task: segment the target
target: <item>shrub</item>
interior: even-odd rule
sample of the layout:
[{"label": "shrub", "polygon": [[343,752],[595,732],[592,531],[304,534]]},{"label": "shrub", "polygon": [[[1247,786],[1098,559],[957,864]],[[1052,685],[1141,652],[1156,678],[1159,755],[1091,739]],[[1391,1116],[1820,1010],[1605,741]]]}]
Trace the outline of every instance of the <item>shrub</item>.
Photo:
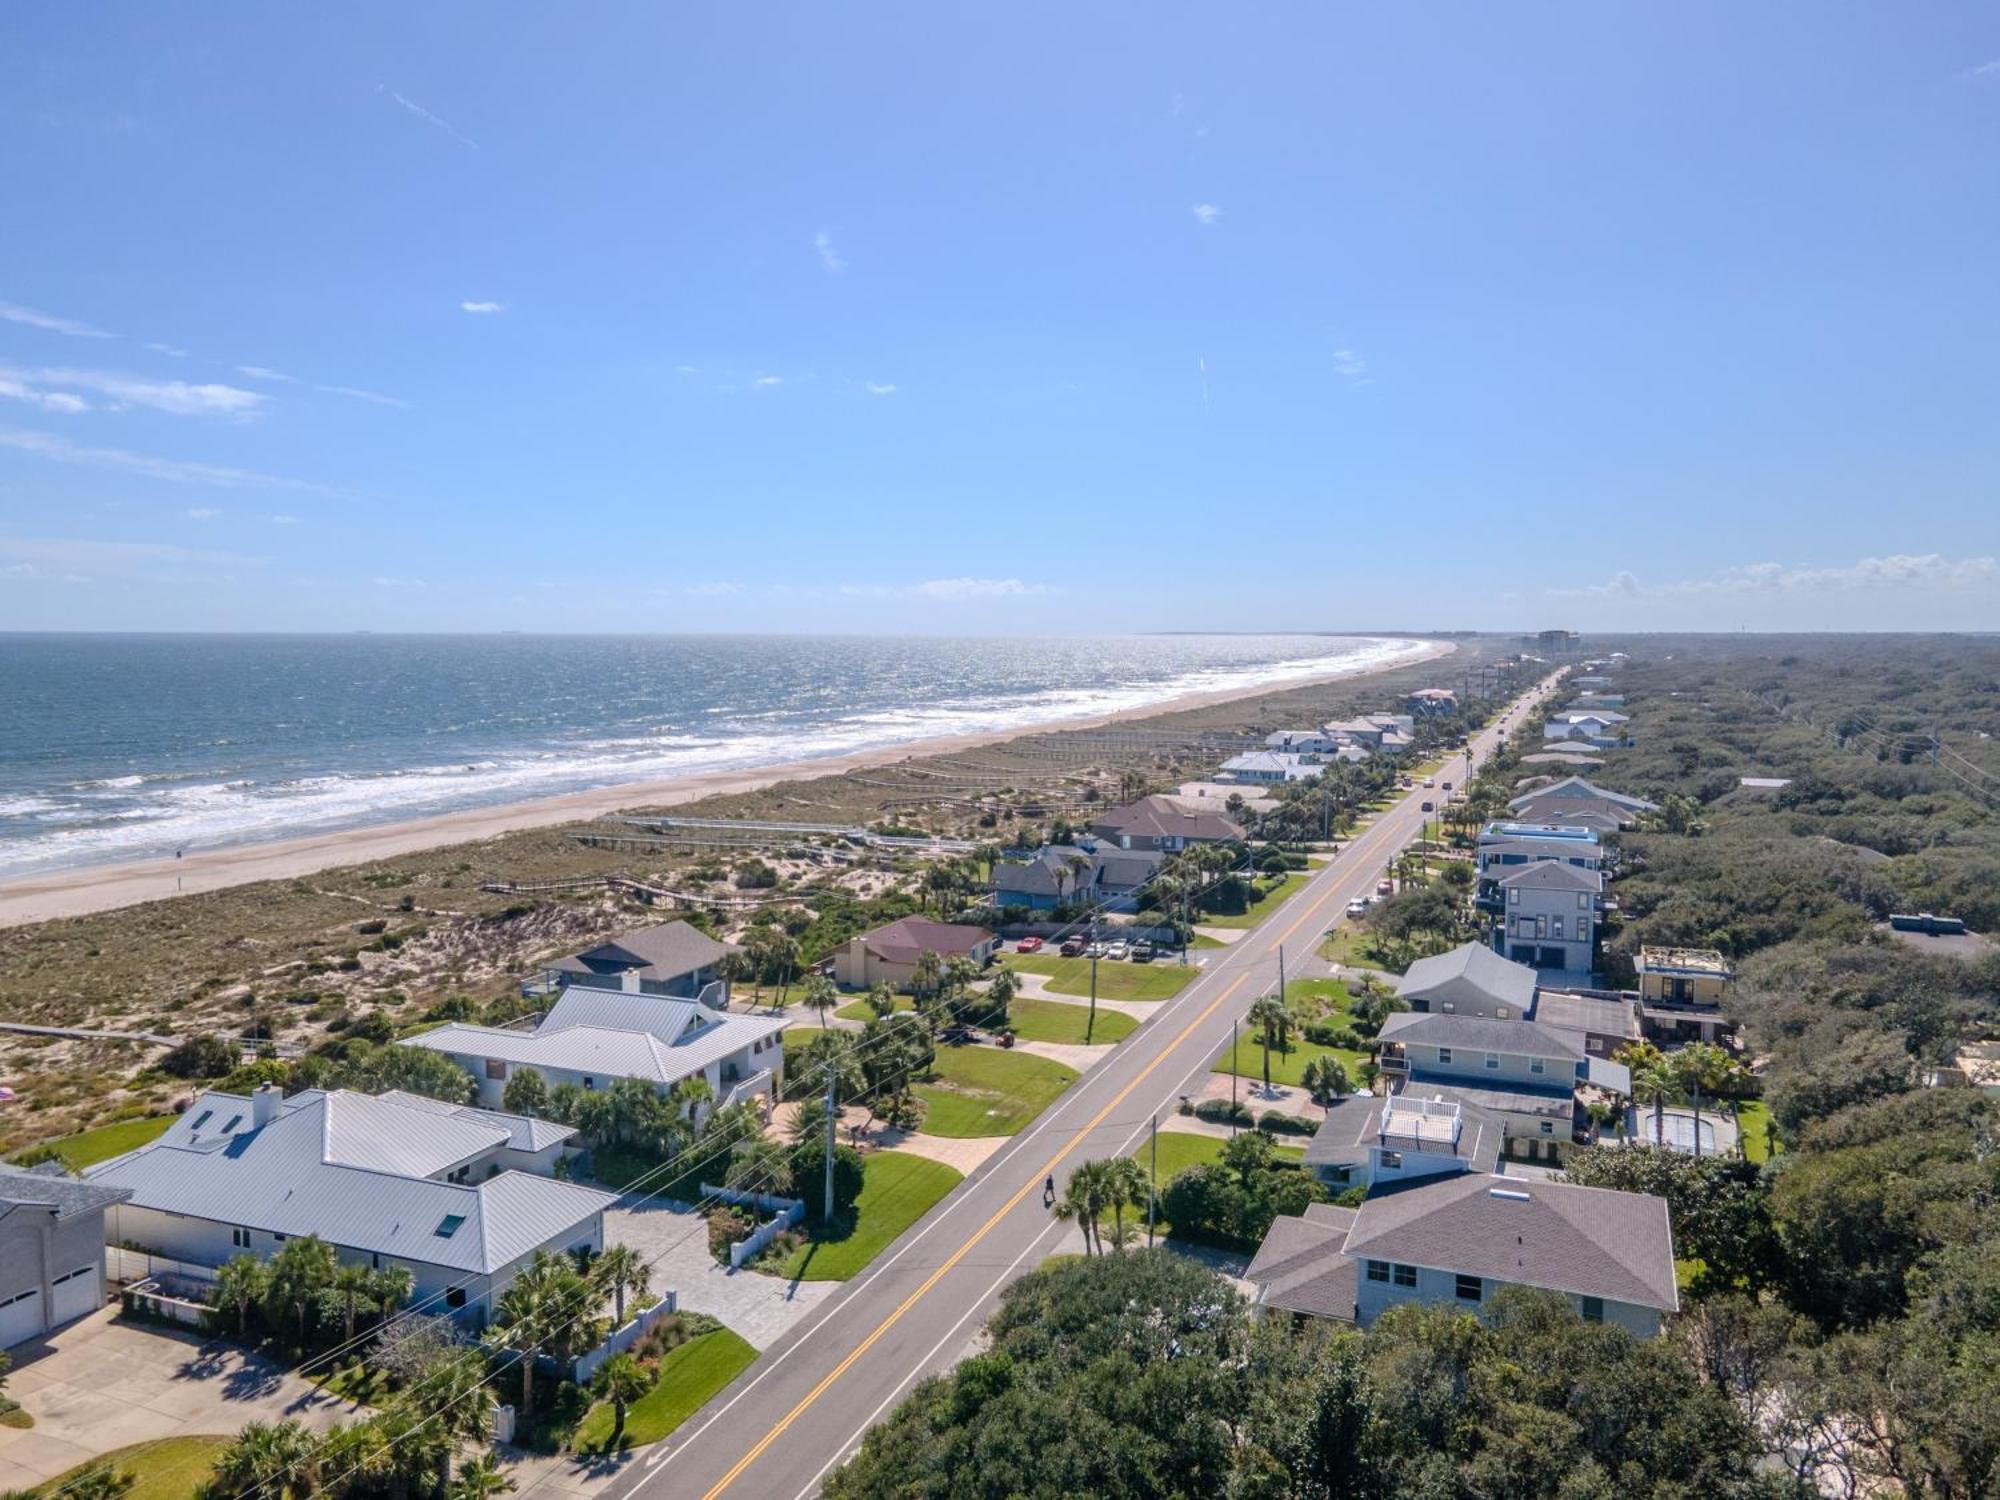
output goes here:
[{"label": "shrub", "polygon": [[718,1262],[726,1264],[729,1259],[730,1247],[753,1232],[754,1226],[748,1217],[732,1207],[718,1207],[709,1211],[706,1217],[709,1251]]},{"label": "shrub", "polygon": [[1210,1123],[1231,1124],[1248,1127],[1253,1124],[1253,1115],[1248,1106],[1223,1099],[1204,1099],[1194,1104],[1193,1113],[1197,1118]]},{"label": "shrub", "polygon": [[1365,1050],[1366,1042],[1353,1026],[1344,1022],[1328,1021],[1312,1021],[1302,1029],[1306,1041],[1317,1045],[1357,1051]]},{"label": "shrub", "polygon": [[238,1063],[240,1051],[225,1040],[212,1034],[205,1034],[184,1041],[167,1052],[160,1060],[158,1065],[162,1071],[179,1078],[215,1078],[229,1073]]},{"label": "shrub", "polygon": [[[807,1221],[820,1221],[824,1206],[824,1140],[813,1136],[801,1141],[791,1150],[791,1165],[794,1185],[805,1202]],[[861,1155],[851,1147],[837,1144],[834,1149],[833,1191],[833,1218],[837,1220],[849,1214],[864,1185],[864,1164]]]},{"label": "shrub", "polygon": [[1257,1121],[1257,1130],[1273,1134],[1314,1135],[1319,1127],[1316,1121],[1274,1109],[1265,1112]]}]

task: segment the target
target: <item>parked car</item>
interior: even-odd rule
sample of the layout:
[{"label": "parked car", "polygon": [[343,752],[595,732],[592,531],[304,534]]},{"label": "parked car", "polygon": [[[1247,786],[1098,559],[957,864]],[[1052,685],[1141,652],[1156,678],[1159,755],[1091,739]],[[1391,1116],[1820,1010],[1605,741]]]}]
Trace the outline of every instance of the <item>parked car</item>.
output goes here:
[{"label": "parked car", "polygon": [[1350,917],[1360,917],[1366,914],[1370,904],[1366,897],[1357,897],[1349,902],[1346,907],[1346,915]]},{"label": "parked car", "polygon": [[1017,946],[1017,951],[1021,953],[1033,953],[1038,951],[1044,946],[1044,938],[1032,935],[1021,938]]},{"label": "parked car", "polygon": [[1393,880],[1385,878],[1377,882],[1376,890],[1377,896],[1384,897],[1393,894],[1394,889]]},{"label": "parked car", "polygon": [[1064,940],[1059,949],[1060,955],[1066,957],[1077,957],[1085,954],[1087,944],[1085,939],[1080,936],[1073,936]]},{"label": "parked car", "polygon": [[1094,940],[1087,943],[1084,956],[1096,958],[1106,957],[1107,945],[1103,940]]},{"label": "parked car", "polygon": [[1434,803],[1430,800],[1425,800],[1421,803],[1420,810],[1427,813],[1434,811]]},{"label": "parked car", "polygon": [[1143,940],[1133,944],[1130,955],[1133,962],[1142,963],[1150,962],[1156,955],[1156,947],[1152,942]]},{"label": "parked car", "polygon": [[1430,789],[1435,787],[1436,783],[1434,778],[1428,776],[1423,779],[1423,788]]},{"label": "parked car", "polygon": [[1118,961],[1126,960],[1130,955],[1130,946],[1125,940],[1117,940],[1108,944],[1104,956],[1108,959]]}]

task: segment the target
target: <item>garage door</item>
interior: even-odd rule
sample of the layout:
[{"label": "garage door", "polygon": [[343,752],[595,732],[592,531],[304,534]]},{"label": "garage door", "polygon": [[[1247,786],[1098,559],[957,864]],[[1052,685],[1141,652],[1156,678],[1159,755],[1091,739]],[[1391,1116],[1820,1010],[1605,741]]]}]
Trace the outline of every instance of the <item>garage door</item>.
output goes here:
[{"label": "garage door", "polygon": [[93,1263],[75,1269],[55,1281],[53,1288],[53,1306],[51,1326],[58,1326],[96,1310],[98,1303],[98,1267]]},{"label": "garage door", "polygon": [[37,1287],[0,1303],[0,1349],[39,1336],[44,1330],[41,1290]]}]

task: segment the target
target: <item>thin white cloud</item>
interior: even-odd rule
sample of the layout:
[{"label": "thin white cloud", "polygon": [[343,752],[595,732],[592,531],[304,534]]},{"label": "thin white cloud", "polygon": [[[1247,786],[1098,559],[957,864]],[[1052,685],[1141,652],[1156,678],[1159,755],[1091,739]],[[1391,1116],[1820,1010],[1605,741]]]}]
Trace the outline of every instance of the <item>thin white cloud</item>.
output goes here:
[{"label": "thin white cloud", "polygon": [[472,149],[478,150],[477,143],[470,139],[441,117],[393,89],[385,85],[378,85],[377,93],[388,97],[409,113],[442,131],[460,144]]},{"label": "thin white cloud", "polygon": [[342,492],[320,484],[227,466],[162,458],[117,449],[80,446],[54,434],[18,429],[0,429],[0,447],[26,452],[59,463],[130,473],[171,483],[207,485],[223,488],[250,488],[282,490],[334,498],[347,498]]},{"label": "thin white cloud", "polygon": [[814,246],[824,270],[830,274],[839,274],[845,270],[847,264],[834,247],[829,232],[823,229],[814,234]]},{"label": "thin white cloud", "polygon": [[[839,586],[836,592],[842,596],[861,598],[906,598],[951,603],[1053,593],[1051,587],[1014,578],[955,577],[928,580],[910,584],[847,584]],[[788,589],[784,592],[812,592]]]},{"label": "thin white cloud", "polygon": [[1549,588],[1547,594],[1565,597],[1674,597],[1759,594],[1818,594],[1864,592],[2000,592],[2000,562],[1991,556],[1952,558],[1934,553],[1866,557],[1846,566],[1812,567],[1763,562],[1731,566],[1710,577],[1645,584],[1630,570],[1621,570],[1603,583],[1571,588]]},{"label": "thin white cloud", "polygon": [[405,410],[410,409],[410,403],[402,399],[362,388],[348,386],[319,384],[313,387],[317,391],[359,401]]},{"label": "thin white cloud", "polygon": [[692,597],[722,597],[741,594],[743,585],[729,581],[710,581],[687,586],[681,592]]},{"label": "thin white cloud", "polygon": [[249,364],[238,364],[233,368],[240,374],[248,378],[275,383],[295,384],[298,378],[269,367]]},{"label": "thin white cloud", "polygon": [[1357,351],[1347,348],[1339,348],[1333,351],[1333,365],[1336,374],[1352,383],[1362,384],[1369,383],[1368,368],[1365,358]]},{"label": "thin white cloud", "polygon": [[170,344],[158,342],[148,342],[143,346],[151,351],[173,358],[183,358],[188,356],[189,351]]},{"label": "thin white cloud", "polygon": [[463,311],[469,314],[482,315],[496,314],[504,311],[504,306],[501,302],[486,300],[463,300],[459,305]]},{"label": "thin white cloud", "polygon": [[863,384],[868,393],[877,397],[886,397],[897,393],[898,389],[897,385],[892,383],[868,381]]},{"label": "thin white cloud", "polygon": [[1192,206],[1191,212],[1195,219],[1204,227],[1213,227],[1218,221],[1222,213],[1221,208],[1215,204],[1203,202]]},{"label": "thin white cloud", "polygon": [[223,567],[255,567],[264,564],[264,558],[159,543],[113,542],[66,538],[35,538],[0,536],[0,554],[9,575],[79,583],[93,577],[132,578],[179,581],[186,575],[172,570]]},{"label": "thin white cloud", "polygon": [[2000,56],[1969,69],[1971,75],[1977,77],[2000,77]]},{"label": "thin white cloud", "polygon": [[769,389],[779,387],[785,384],[784,377],[776,375],[758,375],[752,382],[753,386],[757,388]]},{"label": "thin white cloud", "polygon": [[196,507],[188,509],[185,513],[188,519],[198,521],[208,521],[219,519],[224,513],[220,508],[210,507]]},{"label": "thin white cloud", "polygon": [[396,589],[403,588],[421,588],[426,585],[421,578],[389,576],[378,576],[373,579],[374,584],[379,587]]},{"label": "thin white cloud", "polygon": [[42,390],[0,369],[0,399],[16,400],[55,414],[70,415],[83,413],[90,409],[88,403],[74,394]]},{"label": "thin white cloud", "polygon": [[84,323],[8,302],[0,301],[0,321],[7,321],[72,337],[96,339],[111,339],[117,336]]},{"label": "thin white cloud", "polygon": [[[29,388],[25,397],[11,389],[0,390],[0,394],[17,395],[17,399],[33,399],[35,393],[49,390],[91,393],[113,409],[138,406],[177,415],[247,418],[256,414],[266,398],[260,394],[219,383],[195,383],[173,380],[164,381],[112,371],[68,368],[24,369],[0,365],[0,384]],[[83,410],[81,399],[69,406],[52,404],[45,399],[40,404],[51,410]]]},{"label": "thin white cloud", "polygon": [[270,524],[287,526],[299,524],[299,518],[294,515],[281,513],[269,515],[266,519]]}]

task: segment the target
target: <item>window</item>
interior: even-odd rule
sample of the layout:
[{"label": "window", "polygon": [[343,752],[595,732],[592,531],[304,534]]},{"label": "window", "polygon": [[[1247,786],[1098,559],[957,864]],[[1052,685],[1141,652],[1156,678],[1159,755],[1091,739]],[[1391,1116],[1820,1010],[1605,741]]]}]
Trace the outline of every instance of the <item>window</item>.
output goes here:
[{"label": "window", "polygon": [[272,1237],[274,1244],[282,1244],[286,1241],[287,1236],[281,1233],[274,1233]]},{"label": "window", "polygon": [[1588,892],[1579,892],[1577,895],[1577,906],[1578,910],[1583,911],[1588,910],[1590,905],[1590,896]]},{"label": "window", "polygon": [[1395,1285],[1408,1288],[1414,1288],[1417,1284],[1417,1268],[1411,1265],[1397,1263],[1393,1267],[1393,1281]]},{"label": "window", "polygon": [[1483,1285],[1480,1277],[1461,1274],[1455,1277],[1455,1292],[1458,1299],[1479,1302],[1482,1297]]},{"label": "window", "polygon": [[199,1132],[213,1114],[213,1110],[203,1110],[190,1127],[192,1132]]},{"label": "window", "polygon": [[1454,1013],[1455,1009],[1455,1003],[1450,1001],[1443,1001],[1441,1007],[1442,1013]]},{"label": "window", "polygon": [[1576,924],[1576,941],[1585,942],[1589,941],[1590,925],[1588,918],[1579,917]]},{"label": "window", "polygon": [[1399,1152],[1385,1151],[1380,1154],[1380,1168],[1385,1171],[1399,1171],[1401,1166],[1401,1156]]},{"label": "window", "polygon": [[1537,1057],[1530,1059],[1530,1073],[1538,1075],[1545,1073],[1546,1069],[1545,1059]]},{"label": "window", "polygon": [[1504,1020],[1511,1019],[1511,1015],[1510,1008],[1505,1005],[1500,1005],[1496,1007],[1496,1018]]},{"label": "window", "polygon": [[1581,1297],[1580,1314],[1583,1320],[1600,1323],[1604,1320],[1604,1303],[1602,1298],[1589,1296]]},{"label": "window", "polygon": [[507,1064],[503,1059],[485,1059],[485,1077],[492,1080],[504,1080],[507,1075]]},{"label": "window", "polygon": [[239,1227],[233,1227],[231,1231],[232,1241],[232,1246],[244,1249],[250,1248],[250,1229]]},{"label": "window", "polygon": [[1378,1282],[1388,1282],[1390,1275],[1390,1268],[1389,1263],[1378,1260],[1367,1260],[1366,1265],[1366,1276],[1369,1281]]},{"label": "window", "polygon": [[1554,1132],[1554,1127],[1553,1122],[1543,1120],[1540,1124],[1540,1133],[1544,1136],[1553,1136]]},{"label": "window", "polygon": [[1499,1054],[1488,1052],[1484,1058],[1484,1067],[1489,1070],[1498,1070],[1501,1062]]},{"label": "window", "polygon": [[237,1114],[230,1117],[221,1128],[222,1132],[226,1134],[232,1132],[241,1121],[241,1115]]},{"label": "window", "polygon": [[465,1215],[447,1214],[440,1222],[434,1232],[435,1237],[450,1239],[465,1222]]},{"label": "window", "polygon": [[1561,940],[1563,936],[1564,919],[1559,915],[1552,918],[1551,923],[1551,936],[1556,940]]},{"label": "window", "polygon": [[1518,904],[1520,892],[1518,888],[1509,888],[1507,898],[1509,904]]},{"label": "window", "polygon": [[463,1287],[454,1286],[446,1291],[445,1300],[447,1307],[454,1309],[462,1309],[466,1303],[466,1294]]},{"label": "window", "polygon": [[1437,1049],[1437,1062],[1442,1065],[1449,1065],[1452,1061],[1452,1053],[1451,1048],[1442,1046]]}]

